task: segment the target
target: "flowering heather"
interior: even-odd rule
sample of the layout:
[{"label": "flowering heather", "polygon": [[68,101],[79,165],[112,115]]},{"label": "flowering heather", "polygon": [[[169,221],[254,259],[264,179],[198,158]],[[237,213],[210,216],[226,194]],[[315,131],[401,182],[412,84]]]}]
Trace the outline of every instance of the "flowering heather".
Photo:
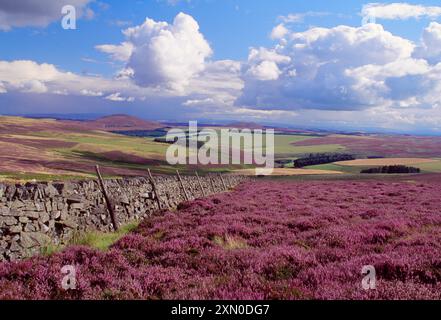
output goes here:
[{"label": "flowering heather", "polygon": [[[0,299],[294,299],[441,299],[441,205],[438,199],[441,192],[441,182],[434,181],[380,182],[376,181],[292,182],[251,182],[241,185],[236,191],[183,204],[179,210],[145,220],[135,231],[114,244],[108,252],[100,252],[84,247],[73,247],[49,257],[36,257],[22,262],[0,264]],[[60,270],[65,265],[77,265],[77,289],[65,291],[61,286],[63,275]],[[361,284],[363,277],[361,270],[364,265],[374,265],[377,277],[376,289],[364,291]]]}]

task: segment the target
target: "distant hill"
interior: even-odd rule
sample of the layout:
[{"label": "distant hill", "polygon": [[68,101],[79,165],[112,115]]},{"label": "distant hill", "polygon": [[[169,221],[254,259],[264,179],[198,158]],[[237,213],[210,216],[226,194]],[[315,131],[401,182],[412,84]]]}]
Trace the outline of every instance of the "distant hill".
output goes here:
[{"label": "distant hill", "polygon": [[115,131],[124,131],[147,130],[153,130],[159,128],[164,127],[164,125],[158,122],[145,120],[132,116],[121,114],[106,116],[94,120],[82,121],[74,121],[66,120],[66,122],[71,123],[75,123],[81,125],[90,130]]},{"label": "distant hill", "polygon": [[242,129],[262,129],[265,127],[261,125],[253,122],[234,122],[224,125],[224,127]]}]

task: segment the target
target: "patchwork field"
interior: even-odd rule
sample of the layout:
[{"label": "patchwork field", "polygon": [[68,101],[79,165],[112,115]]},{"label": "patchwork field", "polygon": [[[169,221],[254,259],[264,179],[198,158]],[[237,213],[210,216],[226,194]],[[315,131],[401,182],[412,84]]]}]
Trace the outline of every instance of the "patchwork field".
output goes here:
[{"label": "patchwork field", "polygon": [[[441,228],[440,201],[433,201],[441,192],[441,175],[422,175],[413,180],[396,182],[386,181],[332,181],[326,182],[256,181],[243,184],[234,192],[182,204],[179,210],[144,220],[138,228],[118,241],[105,252],[83,247],[72,247],[47,257],[37,257],[21,262],[0,264],[0,299],[441,299]],[[65,291],[61,287],[63,265],[76,265],[77,289]],[[376,269],[376,290],[362,290],[362,267],[370,264]]]},{"label": "patchwork field", "polygon": [[[63,121],[48,119],[32,119],[17,117],[0,117],[0,180],[62,180],[66,179],[95,177],[94,168],[95,164],[101,165],[103,173],[106,177],[122,176],[145,175],[149,167],[158,173],[174,173],[177,168],[184,172],[192,172],[197,168],[201,173],[222,170],[228,170],[228,166],[223,169],[218,166],[170,166],[165,159],[167,144],[155,142],[153,138],[134,137],[113,133],[106,130],[137,129],[142,128],[141,123],[135,120],[134,127],[125,124],[118,115],[116,120],[111,117],[107,126],[101,120],[94,124],[71,121]],[[148,122],[146,127],[151,128]]]},{"label": "patchwork field", "polygon": [[[174,173],[177,168],[184,173],[193,173],[195,169],[202,173],[232,171],[239,169],[245,174],[249,174],[251,165],[170,166],[166,161],[165,156],[169,145],[155,141],[155,137],[163,135],[166,131],[160,124],[122,115],[116,115],[102,118],[94,121],[74,121],[46,119],[33,119],[17,117],[0,117],[0,180],[61,180],[79,178],[95,178],[94,168],[95,164],[101,165],[105,177],[145,175],[148,167],[157,173],[167,174]],[[441,172],[441,137],[390,136],[382,135],[345,135],[305,132],[295,132],[279,130],[275,137],[275,160],[289,161],[312,154],[323,153],[353,153],[357,158],[382,157],[382,159],[359,159],[349,162],[339,162],[305,167],[301,170],[285,168],[276,170],[274,175],[324,175],[341,173],[356,175],[363,169],[375,166],[390,164],[400,164],[416,166],[424,172]],[[241,145],[241,153],[252,152]],[[148,132],[149,136],[136,136],[139,132],[143,133]]]},{"label": "patchwork field", "polygon": [[354,153],[361,156],[401,157],[405,158],[412,157],[424,158],[441,157],[441,137],[433,137],[402,135],[380,135],[372,134],[370,135],[330,135],[323,137],[314,137],[310,139],[294,142],[293,145],[297,147],[302,147],[323,146],[335,144],[339,145],[345,148],[347,152]]},{"label": "patchwork field", "polygon": [[378,159],[358,159],[354,160],[344,161],[335,162],[334,164],[338,165],[347,166],[379,166],[402,165],[414,165],[439,162],[435,159],[413,158],[380,158]]},{"label": "patchwork field", "polygon": [[[321,169],[304,169],[284,168],[274,168],[271,174],[273,176],[283,176],[318,175],[339,174],[343,173],[341,171]],[[240,169],[234,171],[234,174],[245,175],[251,176],[255,175],[255,169]]]}]

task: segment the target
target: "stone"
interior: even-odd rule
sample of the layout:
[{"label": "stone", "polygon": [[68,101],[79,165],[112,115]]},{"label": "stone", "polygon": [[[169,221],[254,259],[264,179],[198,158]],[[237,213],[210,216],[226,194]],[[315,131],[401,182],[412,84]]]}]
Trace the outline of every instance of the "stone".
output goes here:
[{"label": "stone", "polygon": [[40,213],[40,216],[39,221],[43,223],[47,222],[48,220],[49,222],[50,216],[46,211],[45,213],[44,211]]},{"label": "stone", "polygon": [[22,229],[21,225],[13,225],[15,226],[11,226],[9,229],[9,232],[12,234],[19,234],[22,230]]},{"label": "stone", "polygon": [[27,223],[24,228],[24,231],[27,232],[31,232],[36,231],[35,226],[31,223]]},{"label": "stone", "polygon": [[22,215],[32,219],[38,219],[39,217],[39,213],[35,211],[24,211]]},{"label": "stone", "polygon": [[36,212],[37,211],[42,211],[43,209],[43,205],[40,203],[36,202],[35,205]]},{"label": "stone", "polygon": [[71,220],[62,220],[61,221],[57,221],[55,222],[56,226],[57,224],[63,227],[67,227],[72,229],[76,229],[78,225],[77,224],[77,223]]},{"label": "stone", "polygon": [[50,201],[46,201],[45,204],[46,211],[48,212],[52,211],[52,206]]},{"label": "stone", "polygon": [[82,197],[75,195],[76,196],[71,196],[66,199],[66,202],[69,204],[73,204],[82,203],[83,199]]},{"label": "stone", "polygon": [[0,248],[2,249],[6,249],[8,245],[8,242],[6,241],[0,241]]},{"label": "stone", "polygon": [[36,211],[37,208],[36,207],[35,203],[31,202],[27,202],[24,208],[20,208],[21,211],[25,210],[26,211]]},{"label": "stone", "polygon": [[67,220],[69,219],[69,215],[67,211],[62,211],[59,218],[61,220]]},{"label": "stone", "polygon": [[50,232],[48,231],[50,230],[49,226],[45,225],[47,224],[41,223],[40,224],[40,230],[44,233]]},{"label": "stone", "polygon": [[17,219],[19,219],[19,222],[23,223],[27,223],[29,220],[29,218],[25,216],[21,216]]},{"label": "stone", "polygon": [[11,244],[10,248],[8,249],[13,252],[18,252],[22,250],[22,248],[18,243],[17,241],[13,241]]},{"label": "stone", "polygon": [[50,243],[52,239],[48,236],[42,233],[38,232],[32,232],[26,233],[28,232],[22,232],[21,235],[21,245],[25,248],[41,247]]},{"label": "stone", "polygon": [[4,225],[9,226],[16,225],[18,221],[17,220],[16,218],[8,216],[4,217],[0,218],[0,219],[3,223]]},{"label": "stone", "polygon": [[10,208],[13,209],[20,209],[24,207],[25,207],[25,205],[23,201],[20,200],[16,200],[12,202]]},{"label": "stone", "polygon": [[11,212],[10,208],[6,207],[0,207],[0,216],[6,216],[10,215],[10,210]]},{"label": "stone", "polygon": [[75,210],[77,209],[80,210],[84,209],[84,204],[82,203],[74,203],[70,205],[70,209]]},{"label": "stone", "polygon": [[51,212],[50,217],[52,219],[59,219],[61,216],[61,211],[57,210],[59,211],[55,211]]},{"label": "stone", "polygon": [[120,203],[124,205],[124,204],[126,205],[130,205],[130,202],[127,196],[126,195],[122,195],[120,198]]},{"label": "stone", "polygon": [[50,198],[54,197],[54,196],[59,194],[57,189],[51,184],[49,184],[44,188],[44,192],[45,196]]},{"label": "stone", "polygon": [[50,229],[53,229],[55,226],[55,220],[51,219],[50,221],[49,219],[48,225]]},{"label": "stone", "polygon": [[11,200],[14,196],[16,192],[16,188],[17,189],[14,185],[8,185],[5,191],[5,195],[7,199]]}]

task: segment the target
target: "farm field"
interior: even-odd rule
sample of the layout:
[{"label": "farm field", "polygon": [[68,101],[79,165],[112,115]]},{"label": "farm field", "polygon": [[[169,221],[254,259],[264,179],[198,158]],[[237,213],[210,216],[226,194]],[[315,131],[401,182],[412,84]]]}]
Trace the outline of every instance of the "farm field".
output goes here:
[{"label": "farm field", "polygon": [[345,148],[347,152],[356,154],[361,157],[376,156],[391,158],[407,158],[411,157],[426,158],[441,157],[441,137],[427,136],[395,135],[365,134],[367,135],[341,135],[331,134],[324,137],[314,137],[310,139],[294,142],[293,145],[297,147],[308,147],[335,144],[339,145]]},{"label": "farm field", "polygon": [[[103,174],[108,177],[145,175],[150,166],[156,173],[167,174],[174,173],[177,168],[184,173],[191,172],[198,168],[202,173],[229,169],[228,167],[212,166],[199,167],[195,166],[172,166],[167,163],[165,157],[168,144],[155,142],[153,138],[135,137],[114,133],[107,130],[138,129],[142,128],[142,120],[127,118],[135,123],[133,127],[124,124],[127,119],[121,116],[107,117],[108,122],[104,124],[102,119],[92,123],[73,121],[62,121],[50,119],[33,119],[18,117],[0,117],[0,176],[0,180],[25,181],[34,179],[39,180],[64,180],[76,178],[95,178],[94,168],[95,164],[101,165]],[[146,128],[150,129],[152,125],[148,121]]]},{"label": "farm field", "polygon": [[[145,175],[148,167],[158,174],[173,174],[177,168],[184,173],[191,173],[197,170],[201,173],[237,171],[247,173],[252,166],[211,165],[207,166],[171,166],[166,161],[165,156],[168,145],[155,141],[155,137],[167,131],[163,128],[158,128],[161,124],[123,115],[116,115],[102,118],[94,121],[78,121],[43,119],[33,119],[18,117],[0,117],[0,180],[12,181],[88,179],[95,177],[94,165],[101,165],[104,176],[109,177]],[[353,153],[358,157],[375,157],[380,154],[386,158],[379,159],[358,159],[351,162],[309,166],[301,170],[285,168],[281,170],[277,169],[274,175],[324,175],[341,173],[356,175],[363,169],[382,164],[409,164],[419,168],[424,172],[441,172],[441,162],[440,157],[441,137],[431,137],[362,135],[349,135],[297,133],[279,131],[275,136],[275,160],[291,160],[311,154],[320,153]],[[146,132],[150,135],[145,137],[135,136],[139,132]],[[242,152],[251,152],[241,145]]]},{"label": "farm field", "polygon": [[434,159],[416,158],[381,158],[377,159],[360,159],[345,161],[340,161],[333,163],[337,165],[348,166],[379,166],[402,165],[417,165],[421,164],[434,163],[439,161]]},{"label": "farm field", "polygon": [[[337,174],[341,174],[342,172],[341,171],[321,169],[306,169],[284,168],[274,168],[273,171],[271,175],[274,176],[286,176],[309,175],[320,175]],[[234,171],[234,174],[245,175],[251,176],[255,175],[255,169],[240,169]]]},{"label": "farm field", "polygon": [[[236,191],[182,204],[179,210],[144,220],[138,228],[118,241],[106,252],[83,247],[73,247],[47,257],[34,257],[27,261],[0,264],[0,299],[441,299],[441,259],[441,228],[440,203],[432,200],[441,192],[440,175],[421,175],[411,181],[349,181],[305,182],[258,180],[243,184]],[[59,287],[61,276],[59,270],[66,264],[77,265],[77,289],[66,291]],[[366,290],[361,287],[361,270],[364,265],[373,265],[376,270],[376,290]]]}]

